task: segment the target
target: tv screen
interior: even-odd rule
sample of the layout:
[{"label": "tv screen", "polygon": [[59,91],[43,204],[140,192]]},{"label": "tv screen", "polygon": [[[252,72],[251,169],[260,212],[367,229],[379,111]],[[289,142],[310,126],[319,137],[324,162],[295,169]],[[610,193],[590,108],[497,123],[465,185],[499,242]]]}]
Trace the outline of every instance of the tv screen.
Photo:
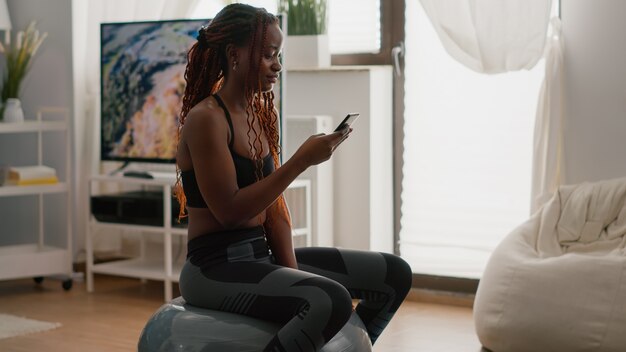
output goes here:
[{"label": "tv screen", "polygon": [[130,23],[101,23],[101,160],[161,162],[174,162],[176,147],[176,136],[185,85],[184,76],[187,52],[196,39],[199,28],[208,23],[208,20],[177,20],[171,21],[136,22]]},{"label": "tv screen", "polygon": [[[175,20],[121,23],[101,23],[101,161],[149,162],[175,163],[176,136],[185,85],[184,76],[188,51],[195,41],[200,27],[209,23],[209,19],[202,20]],[[275,104],[282,118],[282,92],[281,88],[284,77],[284,70],[274,88]],[[284,19],[279,15],[279,23],[284,29]],[[281,117],[281,131],[284,122]]]}]

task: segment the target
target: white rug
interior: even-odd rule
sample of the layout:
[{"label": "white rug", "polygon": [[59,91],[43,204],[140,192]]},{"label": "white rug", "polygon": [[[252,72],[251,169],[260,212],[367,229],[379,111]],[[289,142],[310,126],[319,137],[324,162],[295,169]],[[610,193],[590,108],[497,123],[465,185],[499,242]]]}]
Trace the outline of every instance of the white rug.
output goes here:
[{"label": "white rug", "polygon": [[38,332],[54,329],[62,325],[59,323],[55,323],[39,321],[6,314],[0,314],[0,339],[23,335]]}]

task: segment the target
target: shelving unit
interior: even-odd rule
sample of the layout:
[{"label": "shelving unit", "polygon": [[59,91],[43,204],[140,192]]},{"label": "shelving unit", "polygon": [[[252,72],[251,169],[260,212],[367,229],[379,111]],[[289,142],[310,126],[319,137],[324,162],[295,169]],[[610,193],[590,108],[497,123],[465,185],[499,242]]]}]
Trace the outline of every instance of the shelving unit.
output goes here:
[{"label": "shelving unit", "polygon": [[[12,134],[37,134],[37,164],[42,165],[44,160],[43,139],[43,133],[64,133],[65,165],[65,176],[58,184],[19,186],[0,186],[0,197],[19,197],[36,196],[38,200],[36,221],[38,234],[36,243],[5,245],[0,247],[0,279],[13,279],[27,277],[33,277],[38,283],[46,276],[63,275],[63,288],[69,290],[72,285],[72,240],[71,183],[71,137],[69,121],[69,111],[65,108],[48,107],[38,110],[36,120],[28,120],[22,123],[0,123],[0,138]],[[53,194],[66,194],[67,233],[63,234],[65,242],[63,247],[49,245],[46,240],[52,236],[46,229],[44,222],[44,196]],[[52,116],[57,116],[57,120],[47,120]]]},{"label": "shelving unit", "polygon": [[[160,281],[164,281],[164,295],[165,301],[170,301],[173,295],[172,284],[178,282],[180,273],[186,256],[186,245],[185,252],[174,256],[173,249],[174,239],[179,239],[182,243],[186,244],[187,229],[172,226],[172,187],[175,181],[174,174],[159,173],[152,179],[136,178],[120,176],[98,175],[91,178],[89,182],[89,196],[95,195],[95,185],[105,183],[113,183],[128,186],[148,187],[161,190],[163,194],[163,225],[159,226],[126,224],[98,221],[92,214],[91,208],[88,212],[90,218],[87,225],[86,249],[87,269],[87,291],[94,292],[94,273]],[[133,258],[125,259],[102,263],[94,263],[94,241],[97,232],[102,230],[121,231],[132,231],[141,233],[140,255]],[[311,205],[310,180],[296,180],[289,187],[287,191],[287,201],[292,209],[290,202],[302,204],[306,209],[295,212],[296,220],[293,224],[300,226],[294,229],[294,241],[300,241],[304,245],[311,245],[311,218],[310,211]],[[145,250],[145,236],[161,236],[163,250],[162,255],[154,255]],[[298,191],[302,194],[290,194]]]},{"label": "shelving unit", "polygon": [[[308,245],[330,247],[334,246],[334,218],[333,199],[334,195],[333,182],[333,168],[334,160],[332,158],[323,163],[310,167],[298,176],[298,179],[310,180],[311,184],[312,213],[312,227],[311,231],[312,235],[312,244]],[[290,159],[299,146],[303,143],[312,135],[320,133],[332,133],[333,129],[336,127],[331,116],[325,115],[288,115],[285,120],[287,129],[285,134],[288,148],[285,151],[284,155],[286,160]]]},{"label": "shelving unit", "polygon": [[285,199],[288,206],[292,222],[294,247],[309,247],[313,245],[312,212],[313,206],[312,187],[311,180],[305,179],[295,179],[284,193]]}]

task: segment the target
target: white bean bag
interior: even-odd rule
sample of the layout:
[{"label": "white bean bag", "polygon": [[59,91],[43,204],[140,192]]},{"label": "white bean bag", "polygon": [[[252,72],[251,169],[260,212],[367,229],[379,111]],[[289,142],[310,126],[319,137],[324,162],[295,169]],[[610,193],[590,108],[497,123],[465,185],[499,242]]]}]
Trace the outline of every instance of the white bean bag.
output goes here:
[{"label": "white bean bag", "polygon": [[479,285],[474,304],[474,317],[477,334],[483,346],[495,352],[536,351],[562,351],[566,352],[587,351],[626,351],[626,178],[561,187],[544,207],[506,237],[493,252]]}]

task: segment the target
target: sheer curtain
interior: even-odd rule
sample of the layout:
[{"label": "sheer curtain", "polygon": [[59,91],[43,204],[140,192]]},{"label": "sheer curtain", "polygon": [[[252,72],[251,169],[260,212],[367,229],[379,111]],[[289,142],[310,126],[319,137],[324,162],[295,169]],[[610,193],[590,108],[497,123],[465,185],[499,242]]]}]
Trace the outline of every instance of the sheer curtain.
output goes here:
[{"label": "sheer curtain", "polygon": [[421,0],[422,5],[446,50],[455,59],[475,71],[483,73],[496,73],[526,69],[532,69],[543,54],[547,28],[551,10],[552,0]]},{"label": "sheer curtain", "polygon": [[561,21],[556,17],[551,20],[551,32],[547,44],[546,53],[545,74],[538,103],[534,137],[534,153],[531,208],[531,213],[537,211],[543,204],[549,200],[563,180],[564,159],[563,152],[563,129],[564,117],[563,98],[563,69],[563,57],[564,43],[561,33]]},{"label": "sheer curtain", "polygon": [[[99,172],[98,167],[99,157],[98,150],[100,79],[100,22],[114,22],[187,18],[196,6],[199,0],[90,0],[88,1],[74,1],[72,8],[73,31],[74,103],[75,116],[74,127],[74,157],[76,188],[75,193],[76,213],[74,217],[77,229],[85,229],[87,216],[85,203],[88,199],[87,188],[87,177]],[[76,248],[84,248],[80,237]]]},{"label": "sheer curtain", "polygon": [[546,41],[546,30],[551,8],[551,1],[474,1],[422,0],[421,4],[407,1],[405,126],[402,206],[400,252],[411,264],[415,272],[446,276],[479,278],[492,250],[507,233],[529,216],[529,201],[531,197],[532,169],[542,172],[553,169],[555,165],[545,165],[542,170],[532,167],[533,162],[542,162],[533,151],[533,131],[541,83],[544,78],[543,54]]},{"label": "sheer curtain", "polygon": [[522,0],[512,1],[490,0],[421,0],[422,5],[446,51],[459,62],[480,73],[499,73],[533,68],[541,56],[546,58],[545,74],[540,92],[535,124],[531,205],[531,212],[536,211],[554,192],[562,180],[563,163],[562,148],[563,110],[562,106],[563,56],[563,43],[560,20],[557,16],[550,20],[550,35],[546,36],[550,16],[556,12],[558,1],[554,3],[550,0]]}]

